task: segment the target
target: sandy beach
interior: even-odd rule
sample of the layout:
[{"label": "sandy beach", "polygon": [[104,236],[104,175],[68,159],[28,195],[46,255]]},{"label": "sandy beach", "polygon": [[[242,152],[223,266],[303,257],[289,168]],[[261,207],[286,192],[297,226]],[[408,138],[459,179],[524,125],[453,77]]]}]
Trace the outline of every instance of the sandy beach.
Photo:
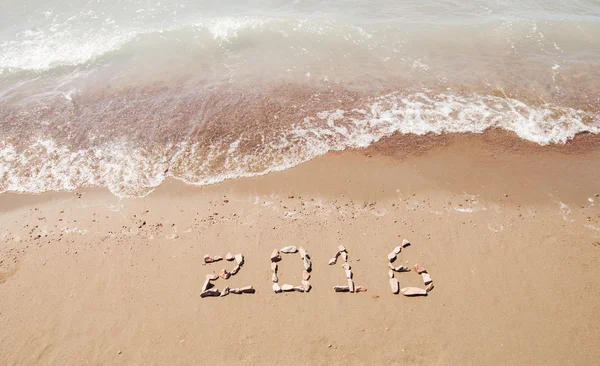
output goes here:
[{"label": "sandy beach", "polygon": [[[490,131],[482,135],[411,138],[390,137],[367,149],[330,153],[289,170],[254,178],[233,180],[198,188],[171,179],[144,198],[120,199],[104,189],[92,188],[35,195],[3,194],[0,198],[0,361],[1,365],[99,364],[251,364],[454,365],[595,364],[600,358],[600,179],[598,137],[583,135],[563,147],[542,147]],[[303,246],[312,258],[311,291],[275,294],[271,288],[270,252],[288,245]],[[388,253],[407,238],[412,244],[402,250],[396,264],[411,267],[418,263],[428,270],[436,287],[425,297],[412,298],[392,294],[388,280]],[[226,261],[204,265],[204,254],[223,255],[243,253],[246,263],[232,279],[214,281],[217,288],[252,285],[257,293],[211,298],[199,297],[206,275],[234,265]],[[347,248],[355,283],[368,289],[365,293],[335,293],[331,287],[347,283],[341,264],[326,265],[341,243]],[[280,283],[300,285],[303,266],[297,254],[283,254],[279,271]],[[425,287],[415,271],[395,274],[401,286]]]}]

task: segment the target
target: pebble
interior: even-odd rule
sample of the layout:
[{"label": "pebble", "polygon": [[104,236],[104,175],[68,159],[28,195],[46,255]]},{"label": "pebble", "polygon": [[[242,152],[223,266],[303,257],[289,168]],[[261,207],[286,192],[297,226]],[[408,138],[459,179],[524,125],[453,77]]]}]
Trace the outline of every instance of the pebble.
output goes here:
[{"label": "pebble", "polygon": [[394,272],[391,270],[389,270],[388,273],[390,279],[393,278],[394,278]]},{"label": "pebble", "polygon": [[337,248],[339,252],[346,252],[346,249],[344,245],[340,244]]},{"label": "pebble", "polygon": [[347,252],[341,252],[340,254],[343,260],[347,262],[348,258],[348,256]]},{"label": "pebble", "polygon": [[392,293],[395,294],[397,294],[399,291],[399,284],[398,280],[394,278],[390,278],[390,280],[389,280]]},{"label": "pebble", "polygon": [[294,287],[294,286],[287,284],[285,284],[281,286],[281,290],[284,291],[293,291]]},{"label": "pebble", "polygon": [[352,279],[352,271],[350,270],[345,270],[345,272],[347,279]]},{"label": "pebble", "polygon": [[342,268],[346,270],[350,270],[351,268],[349,264],[348,263],[344,263],[343,265],[342,263]]},{"label": "pebble", "polygon": [[208,274],[207,276],[206,274],[206,279],[211,281],[216,280],[219,278],[219,275],[215,274]]},{"label": "pebble", "polygon": [[204,283],[201,290],[202,293],[206,291],[207,290],[210,283],[210,280],[207,278]]},{"label": "pebble", "polygon": [[235,258],[230,252],[226,254],[225,259],[228,261],[233,261]]},{"label": "pebble", "polygon": [[304,288],[301,286],[296,286],[292,288],[294,289],[294,290],[298,292],[304,292]]},{"label": "pebble", "polygon": [[402,247],[406,247],[411,245],[410,241],[406,239],[403,239],[402,243]]},{"label": "pebble", "polygon": [[239,253],[235,255],[235,259],[239,267],[240,266],[244,263],[244,258],[242,254],[240,253]]},{"label": "pebble", "polygon": [[309,292],[310,291],[312,287],[311,285],[307,280],[303,280],[302,282],[302,286],[305,292]]},{"label": "pebble", "polygon": [[216,255],[212,257],[213,261],[215,262],[223,260],[223,257],[219,256],[220,255]]},{"label": "pebble", "polygon": [[271,264],[271,268],[273,272],[276,272],[278,268],[278,265],[276,263],[272,262]]},{"label": "pebble", "polygon": [[312,264],[308,256],[305,256],[304,259],[304,267],[306,271],[310,271],[311,269]]},{"label": "pebble", "polygon": [[303,276],[302,276],[304,281],[305,281],[309,280],[311,276],[310,273],[305,270],[303,270]]},{"label": "pebble", "polygon": [[236,275],[238,273],[241,268],[241,266],[240,265],[236,265],[236,267],[231,271],[231,275]]},{"label": "pebble", "polygon": [[403,266],[399,266],[394,268],[394,271],[399,272],[410,272],[411,270],[410,268]]},{"label": "pebble", "polygon": [[405,296],[425,296],[427,295],[427,291],[425,289],[414,287],[408,287],[400,289],[401,293]]},{"label": "pebble", "polygon": [[349,291],[349,287],[347,286],[334,286],[333,289],[337,292],[347,292]]},{"label": "pebble", "polygon": [[336,258],[331,258],[328,263],[328,265],[335,265],[337,261]]},{"label": "pebble", "polygon": [[278,277],[276,272],[273,272],[272,275],[272,282],[277,283],[278,281]]},{"label": "pebble", "polygon": [[425,291],[426,289],[426,292],[430,292],[434,287],[434,285],[435,284],[431,283],[426,287]]},{"label": "pebble", "polygon": [[283,253],[288,253],[286,254],[295,253],[298,251],[296,247],[294,246],[287,246],[279,250]]},{"label": "pebble", "polygon": [[427,285],[433,282],[430,275],[427,273],[422,273],[421,275],[423,279],[425,285]]},{"label": "pebble", "polygon": [[300,247],[299,250],[300,255],[301,259],[304,259],[306,255],[306,252],[303,247]]},{"label": "pebble", "polygon": [[354,293],[355,288],[354,283],[351,279],[348,279],[348,287],[350,292],[353,293]]},{"label": "pebble", "polygon": [[280,254],[278,250],[276,249],[275,248],[271,255],[271,261],[273,262],[277,262],[281,260],[282,259]]},{"label": "pebble", "polygon": [[230,278],[231,277],[231,273],[226,270],[227,269],[222,269],[220,274],[220,278],[221,277],[226,280]]},{"label": "pebble", "polygon": [[229,286],[226,286],[223,290],[223,291],[220,296],[221,297],[227,296],[230,292],[230,290]]},{"label": "pebble", "polygon": [[355,292],[366,292],[367,290],[367,288],[362,286],[358,286],[355,288]]},{"label": "pebble", "polygon": [[205,255],[204,258],[204,262],[208,264],[209,263],[210,263],[214,262],[213,258],[209,255]]},{"label": "pebble", "polygon": [[424,267],[423,267],[419,264],[415,264],[414,269],[418,274],[423,274],[421,273],[427,272]]},{"label": "pebble", "polygon": [[273,286],[272,287],[274,292],[277,293],[283,292],[282,291],[282,290],[280,286],[279,287],[278,283],[273,283]]},{"label": "pebble", "polygon": [[393,252],[396,254],[399,254],[400,253],[402,248],[401,246],[396,246],[398,247],[394,248]]},{"label": "pebble", "polygon": [[240,288],[240,292],[245,293],[255,293],[255,288],[254,290],[253,286],[249,285],[250,286],[247,286]]},{"label": "pebble", "polygon": [[242,293],[241,290],[242,289],[236,288],[231,288],[230,291],[230,293],[236,294],[240,294]]},{"label": "pebble", "polygon": [[220,292],[216,289],[212,288],[214,289],[208,289],[202,292],[200,296],[203,298],[206,297],[211,297],[220,296]]},{"label": "pebble", "polygon": [[392,253],[389,253],[387,257],[388,257],[388,260],[390,263],[395,261],[397,256],[395,252],[390,252]]}]

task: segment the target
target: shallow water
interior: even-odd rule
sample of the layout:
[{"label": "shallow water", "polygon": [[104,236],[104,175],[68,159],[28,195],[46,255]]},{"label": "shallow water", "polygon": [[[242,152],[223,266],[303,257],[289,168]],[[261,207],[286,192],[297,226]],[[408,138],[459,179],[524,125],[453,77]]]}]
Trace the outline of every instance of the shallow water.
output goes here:
[{"label": "shallow water", "polygon": [[490,128],[503,128],[537,144],[564,143],[580,132],[600,133],[600,4],[597,0],[559,1],[234,1],[7,1],[0,5],[0,191],[36,192],[77,188],[85,185],[106,186],[120,196],[145,195],[171,175],[192,184],[211,184],[225,179],[286,169],[331,150],[365,146],[395,132],[419,134],[457,132],[478,133]]}]

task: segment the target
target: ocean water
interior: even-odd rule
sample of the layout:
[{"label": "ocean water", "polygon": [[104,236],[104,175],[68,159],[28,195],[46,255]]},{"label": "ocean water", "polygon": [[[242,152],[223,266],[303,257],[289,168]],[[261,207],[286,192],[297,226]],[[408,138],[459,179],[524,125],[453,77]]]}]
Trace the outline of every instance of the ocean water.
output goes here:
[{"label": "ocean water", "polygon": [[504,129],[540,145],[565,143],[579,133],[600,133],[600,0],[496,0],[469,1],[459,0],[263,1],[3,0],[0,4],[0,192],[41,192],[51,190],[71,190],[83,186],[105,186],[118,196],[144,196],[170,176],[197,185],[286,169],[330,151],[365,146],[394,133],[410,134],[479,133],[491,128]]}]

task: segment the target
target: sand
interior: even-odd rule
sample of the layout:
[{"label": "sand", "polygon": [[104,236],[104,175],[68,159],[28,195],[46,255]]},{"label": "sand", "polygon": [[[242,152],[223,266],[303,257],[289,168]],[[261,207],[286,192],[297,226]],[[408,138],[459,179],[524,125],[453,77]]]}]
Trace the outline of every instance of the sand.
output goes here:
[{"label": "sand", "polygon": [[[584,148],[537,148],[508,139],[489,147],[492,135],[436,138],[438,142],[399,150],[400,138],[386,140],[367,150],[331,153],[287,171],[205,187],[193,187],[171,180],[143,199],[119,199],[103,189],[93,188],[33,195],[0,195],[0,359],[2,364],[297,364],[414,364],[421,365],[484,364],[595,364],[600,358],[600,196],[600,152],[595,141]],[[275,294],[271,288],[270,253],[287,245],[303,246],[313,258],[312,292]],[[429,272],[436,286],[427,297],[411,298],[391,294],[388,279],[387,254],[405,238],[413,243],[400,253],[396,265],[422,264]],[[253,285],[257,293],[205,299],[199,297],[205,275],[235,266],[227,261],[203,265],[204,254],[243,253],[246,259],[242,270],[230,280],[216,280],[216,287]],[[356,285],[368,287],[365,293],[334,293],[332,286],[347,284],[341,262],[334,266],[326,265],[340,243],[347,247]],[[282,254],[279,284],[300,285],[303,266],[298,254]],[[414,272],[395,274],[401,285],[424,287],[420,276]]]}]

